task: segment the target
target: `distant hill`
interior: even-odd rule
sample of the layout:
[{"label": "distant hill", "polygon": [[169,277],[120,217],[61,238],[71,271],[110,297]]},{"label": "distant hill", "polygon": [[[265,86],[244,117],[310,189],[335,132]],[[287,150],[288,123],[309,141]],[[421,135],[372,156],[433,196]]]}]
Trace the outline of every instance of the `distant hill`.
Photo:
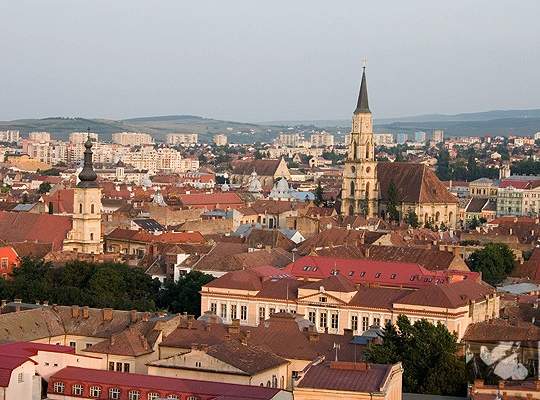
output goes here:
[{"label": "distant hill", "polygon": [[168,116],[145,117],[122,120],[54,117],[39,119],[26,119],[10,121],[0,121],[0,130],[13,129],[18,130],[23,134],[33,131],[47,131],[52,133],[55,138],[66,139],[72,131],[86,131],[87,127],[101,135],[107,140],[111,138],[111,133],[125,131],[139,131],[151,134],[158,140],[163,140],[167,133],[176,132],[186,132],[199,133],[201,141],[210,141],[215,133],[225,133],[229,136],[229,140],[236,143],[252,143],[256,141],[271,141],[283,127],[276,126],[218,120],[188,115],[172,115]]},{"label": "distant hill", "polygon": [[[141,117],[122,120],[54,117],[39,119],[25,119],[10,121],[0,121],[0,130],[11,129],[19,130],[23,134],[33,131],[47,131],[52,133],[56,139],[66,139],[72,131],[85,131],[88,127],[92,131],[100,134],[105,140],[109,140],[113,132],[130,131],[139,131],[151,134],[159,141],[164,139],[167,133],[176,132],[189,132],[198,133],[201,142],[209,142],[215,133],[225,133],[231,142],[238,143],[271,142],[279,133],[292,126],[299,127],[308,131],[312,129],[326,129],[333,132],[339,130],[346,133],[350,128],[350,119],[333,120],[291,121],[277,121],[258,123],[248,123],[213,119],[190,115],[159,116]],[[531,110],[505,110],[457,114],[453,115],[435,114],[396,118],[375,119],[375,130],[395,133],[402,132],[413,132],[417,130],[431,131],[435,129],[444,129],[447,136],[470,135],[506,135],[510,134],[523,135],[532,135],[540,130],[540,108]]]}]

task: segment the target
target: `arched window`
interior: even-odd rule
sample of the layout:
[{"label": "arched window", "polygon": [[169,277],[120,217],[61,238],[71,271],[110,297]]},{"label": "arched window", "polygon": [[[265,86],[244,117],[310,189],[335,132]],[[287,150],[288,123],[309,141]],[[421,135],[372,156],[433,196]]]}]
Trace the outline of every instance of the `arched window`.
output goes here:
[{"label": "arched window", "polygon": [[349,209],[349,213],[347,213],[351,216],[355,215],[354,214],[354,205],[352,204],[350,204]]},{"label": "arched window", "polygon": [[91,204],[91,213],[94,214],[95,212],[95,208],[94,204]]},{"label": "arched window", "polygon": [[114,387],[109,389],[109,399],[112,400],[116,400],[120,399],[120,389]]},{"label": "arched window", "polygon": [[140,392],[136,390],[130,390],[128,394],[128,400],[140,400]]},{"label": "arched window", "polygon": [[353,148],[353,159],[356,160],[357,158],[357,145],[355,141],[354,140],[352,144]]},{"label": "arched window", "polygon": [[451,223],[452,223],[453,217],[453,212],[449,212],[448,218],[448,222]]},{"label": "arched window", "polygon": [[370,184],[371,183],[367,182],[365,188],[365,199],[368,200],[370,199]]},{"label": "arched window", "polygon": [[54,213],[54,209],[53,204],[52,202],[49,202],[48,207],[48,212],[49,214],[53,214]]},{"label": "arched window", "polygon": [[351,181],[350,188],[350,194],[353,198],[355,195],[355,185],[354,181]]},{"label": "arched window", "polygon": [[435,221],[438,222],[439,222],[440,217],[440,213],[438,210],[435,215]]},{"label": "arched window", "polygon": [[94,238],[94,234],[92,233],[90,233],[90,240],[92,240],[93,242]]},{"label": "arched window", "polygon": [[79,213],[82,214],[83,212],[83,206],[81,202],[79,205]]},{"label": "arched window", "polygon": [[369,159],[370,157],[370,145],[369,140],[366,144],[366,159]]}]

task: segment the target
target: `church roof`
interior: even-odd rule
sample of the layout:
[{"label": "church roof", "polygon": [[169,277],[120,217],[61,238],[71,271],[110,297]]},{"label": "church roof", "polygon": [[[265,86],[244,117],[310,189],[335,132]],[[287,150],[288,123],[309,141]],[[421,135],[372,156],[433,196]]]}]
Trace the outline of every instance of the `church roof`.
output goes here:
[{"label": "church roof", "polygon": [[392,181],[397,189],[398,197],[398,201],[402,202],[417,203],[458,203],[457,199],[453,196],[430,168],[423,164],[400,162],[385,162],[377,164],[377,176],[379,183],[381,200],[388,201],[388,191]]},{"label": "church roof", "polygon": [[233,174],[250,176],[254,170],[258,176],[271,176],[273,177],[282,159],[268,159],[266,160],[240,160],[233,162]]},{"label": "church roof", "polygon": [[360,89],[356,108],[354,112],[354,114],[363,113],[370,113],[369,105],[368,101],[367,84],[365,71],[365,67],[364,66],[362,77]]}]

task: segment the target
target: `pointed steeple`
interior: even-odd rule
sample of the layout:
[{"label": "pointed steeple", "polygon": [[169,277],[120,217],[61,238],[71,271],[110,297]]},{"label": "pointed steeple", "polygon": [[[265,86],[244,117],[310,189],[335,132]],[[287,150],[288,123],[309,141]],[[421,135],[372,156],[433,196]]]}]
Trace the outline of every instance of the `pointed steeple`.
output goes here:
[{"label": "pointed steeple", "polygon": [[85,148],[84,155],[84,161],[83,168],[79,175],[79,179],[80,181],[77,186],[81,188],[93,188],[97,187],[96,178],[97,180],[97,175],[93,168],[92,157],[92,141],[91,141],[89,129],[88,130],[88,136],[87,140],[84,144]]},{"label": "pointed steeple", "polygon": [[368,100],[367,86],[365,68],[366,68],[364,65],[360,89],[356,108],[353,114],[366,113],[370,113],[369,105]]}]

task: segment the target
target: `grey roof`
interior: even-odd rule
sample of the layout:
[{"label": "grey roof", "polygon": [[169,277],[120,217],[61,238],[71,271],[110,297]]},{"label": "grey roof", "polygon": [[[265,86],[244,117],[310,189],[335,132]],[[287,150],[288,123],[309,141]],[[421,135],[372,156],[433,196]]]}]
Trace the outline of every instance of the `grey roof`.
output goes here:
[{"label": "grey roof", "polygon": [[161,232],[165,231],[165,227],[155,220],[150,218],[147,218],[143,219],[134,219],[133,222],[143,229],[150,232]]},{"label": "grey roof", "polygon": [[523,282],[525,283],[520,283],[507,285],[505,286],[497,287],[497,290],[517,295],[528,293],[534,291],[539,291],[540,289],[540,285],[533,283]]},{"label": "grey roof", "polygon": [[363,69],[361,84],[358,99],[356,108],[354,112],[354,114],[361,113],[370,113],[370,111],[368,101],[367,84],[366,80],[365,67]]},{"label": "grey roof", "polygon": [[34,206],[36,204],[32,203],[26,203],[21,204],[17,204],[12,210],[12,211],[19,212],[27,212],[31,210]]}]

